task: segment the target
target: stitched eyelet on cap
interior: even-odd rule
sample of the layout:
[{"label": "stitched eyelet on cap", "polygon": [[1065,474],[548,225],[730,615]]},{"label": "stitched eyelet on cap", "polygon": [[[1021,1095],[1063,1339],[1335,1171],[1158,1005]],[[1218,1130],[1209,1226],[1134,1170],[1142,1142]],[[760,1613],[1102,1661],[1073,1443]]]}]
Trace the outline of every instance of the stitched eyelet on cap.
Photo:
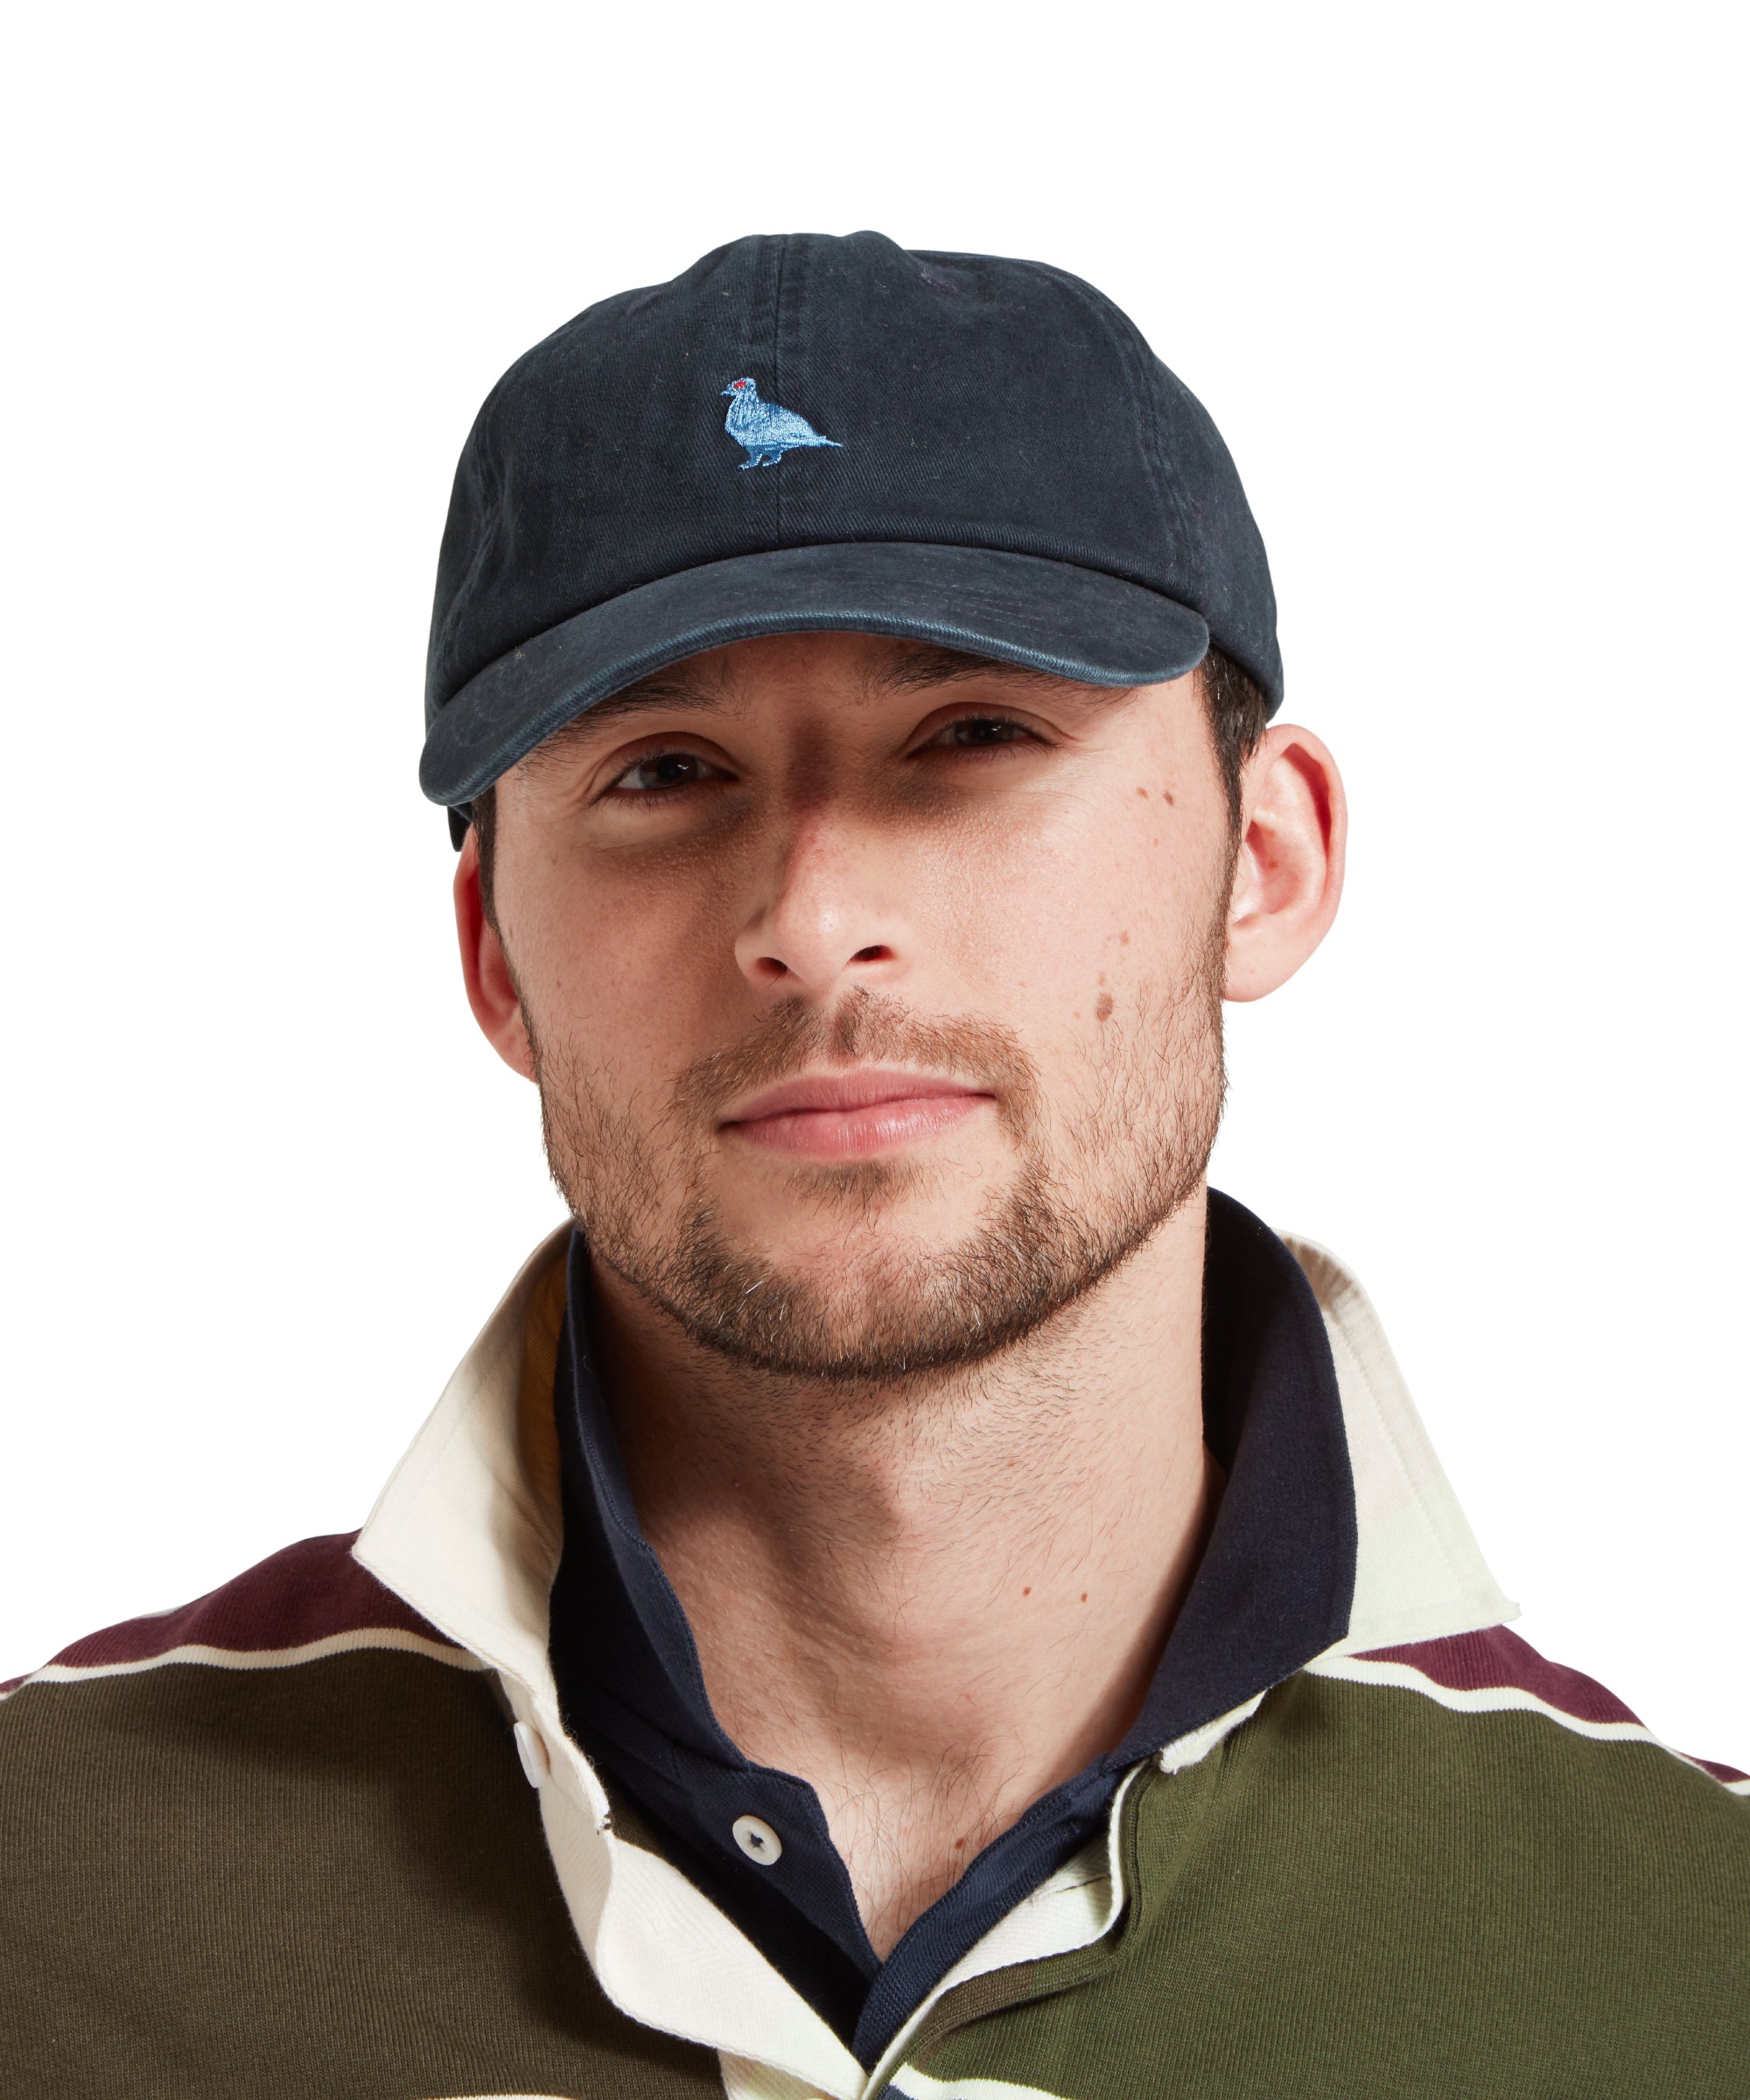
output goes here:
[{"label": "stitched eyelet on cap", "polygon": [[746,1857],[762,1866],[772,1866],[782,1855],[782,1843],[770,1825],[757,1816],[744,1815],[736,1819],[732,1827],[732,1835],[738,1845]]}]

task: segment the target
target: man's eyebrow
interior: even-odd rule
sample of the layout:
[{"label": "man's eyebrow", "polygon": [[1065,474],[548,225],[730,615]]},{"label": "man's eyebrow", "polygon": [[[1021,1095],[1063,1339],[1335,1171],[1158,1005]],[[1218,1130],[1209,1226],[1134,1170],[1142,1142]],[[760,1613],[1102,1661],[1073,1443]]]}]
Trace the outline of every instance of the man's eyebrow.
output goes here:
[{"label": "man's eyebrow", "polygon": [[577,727],[610,723],[636,712],[662,706],[720,711],[729,704],[730,696],[720,681],[702,679],[674,672],[658,672],[611,695],[575,719]]},{"label": "man's eyebrow", "polygon": [[709,712],[721,711],[730,704],[730,696],[719,683],[666,673],[656,673],[602,699],[556,730],[529,753],[524,763],[563,757],[574,745],[636,714],[665,706]]}]

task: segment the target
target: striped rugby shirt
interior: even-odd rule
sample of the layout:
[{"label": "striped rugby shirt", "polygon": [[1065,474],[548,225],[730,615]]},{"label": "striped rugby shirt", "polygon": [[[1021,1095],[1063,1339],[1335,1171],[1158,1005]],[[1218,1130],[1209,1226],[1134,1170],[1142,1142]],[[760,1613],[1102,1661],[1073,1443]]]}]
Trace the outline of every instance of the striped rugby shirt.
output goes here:
[{"label": "striped rugby shirt", "polygon": [[293,1545],[191,1606],[110,1628],[0,1690],[0,2096],[321,2095],[340,2100],[670,2100],[716,2095],[732,2100],[1370,2100],[1371,2096],[1750,2096],[1750,1778],[1668,1750],[1601,1686],[1541,1658],[1516,1634],[1357,1284],[1321,1249],[1289,1242],[1319,1300],[1335,1366],[1356,1504],[1357,1569],[1348,1634],[1299,1670],[1130,1768],[1102,1831],[989,1929],[919,2003],[870,2068],[609,1794],[563,1726],[549,1656],[549,1596],[561,1550],[559,1456],[551,1407],[569,1230],[537,1250],[453,1378],[360,1533]]}]

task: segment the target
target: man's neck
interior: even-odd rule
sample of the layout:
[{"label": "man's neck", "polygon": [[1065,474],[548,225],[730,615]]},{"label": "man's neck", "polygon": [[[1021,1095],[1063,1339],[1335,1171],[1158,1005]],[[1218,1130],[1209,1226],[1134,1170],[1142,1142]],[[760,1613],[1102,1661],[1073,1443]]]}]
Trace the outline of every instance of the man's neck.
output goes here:
[{"label": "man's neck", "polygon": [[617,1424],[639,1519],[691,1622],[712,1706],[726,1732],[752,1760],[805,1777],[816,1789],[879,1956],[1030,1803],[1117,1745],[1137,1716],[1201,1545],[1214,1494],[1202,1435],[1200,1354],[1205,1207],[1195,1200],[1115,1274],[1026,1342],[971,1370],[900,1391],[847,1393],[737,1366],[696,1344],[612,1273],[597,1268],[591,1334]]}]

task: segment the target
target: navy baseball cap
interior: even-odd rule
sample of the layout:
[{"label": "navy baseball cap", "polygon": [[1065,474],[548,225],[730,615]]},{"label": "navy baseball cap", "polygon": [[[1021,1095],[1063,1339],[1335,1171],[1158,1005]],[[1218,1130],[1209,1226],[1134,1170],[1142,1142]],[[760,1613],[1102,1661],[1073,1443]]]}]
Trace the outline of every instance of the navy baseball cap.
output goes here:
[{"label": "navy baseball cap", "polygon": [[904,249],[878,234],[746,237],[712,252],[671,282],[602,300],[513,364],[483,405],[462,452],[440,555],[428,667],[423,791],[457,814],[555,730],[599,701],[684,656],[738,640],[784,632],[852,630],[919,640],[1108,686],[1162,682],[1193,669],[1214,640],[1278,704],[1283,677],[1266,556],[1229,453],[1204,410],[1109,299],[1066,271],[1034,261]]}]

